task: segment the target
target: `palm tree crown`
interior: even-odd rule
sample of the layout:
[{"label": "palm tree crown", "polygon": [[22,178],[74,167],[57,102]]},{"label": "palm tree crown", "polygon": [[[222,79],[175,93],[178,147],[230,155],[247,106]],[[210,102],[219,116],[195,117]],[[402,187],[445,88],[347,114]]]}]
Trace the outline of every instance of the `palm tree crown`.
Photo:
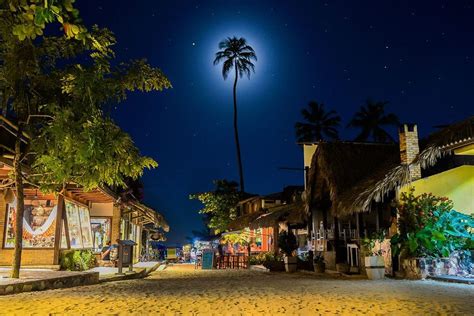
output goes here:
[{"label": "palm tree crown", "polygon": [[354,116],[348,125],[348,126],[361,129],[360,133],[355,139],[355,141],[367,141],[371,140],[377,142],[395,142],[394,138],[382,127],[387,126],[399,126],[399,119],[394,113],[385,114],[385,106],[389,103],[386,101],[381,101],[375,102],[369,99],[366,102]]},{"label": "palm tree crown", "polygon": [[254,49],[248,45],[245,38],[229,37],[219,43],[219,51],[215,54],[214,65],[216,65],[223,61],[222,74],[225,80],[227,79],[229,72],[235,68],[239,76],[242,77],[245,75],[250,78],[251,72],[255,72],[255,67],[251,60],[257,61],[257,58]]},{"label": "palm tree crown", "polygon": [[297,141],[300,142],[311,142],[324,140],[326,137],[333,140],[340,138],[337,129],[339,127],[341,119],[339,115],[334,111],[325,112],[324,104],[314,101],[310,101],[308,105],[309,109],[304,109],[300,112],[306,122],[297,122],[295,126]]}]

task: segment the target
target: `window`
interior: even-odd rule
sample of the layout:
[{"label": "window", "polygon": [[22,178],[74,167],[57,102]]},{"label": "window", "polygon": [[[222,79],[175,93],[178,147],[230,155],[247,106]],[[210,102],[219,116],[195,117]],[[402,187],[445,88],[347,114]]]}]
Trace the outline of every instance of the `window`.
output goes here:
[{"label": "window", "polygon": [[91,225],[93,240],[93,250],[97,253],[101,252],[102,248],[105,247],[108,241],[111,241],[111,218],[91,218]]},{"label": "window", "polygon": [[89,212],[88,208],[84,206],[76,204],[70,201],[65,201],[67,221],[69,234],[70,244],[70,248],[75,249],[88,248],[92,248],[93,246],[91,227]]}]

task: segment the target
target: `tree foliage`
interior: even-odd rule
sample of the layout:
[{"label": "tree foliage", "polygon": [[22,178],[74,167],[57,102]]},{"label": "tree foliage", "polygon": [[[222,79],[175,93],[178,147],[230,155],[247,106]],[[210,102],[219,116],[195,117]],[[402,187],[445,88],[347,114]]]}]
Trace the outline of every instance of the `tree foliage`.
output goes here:
[{"label": "tree foliage", "polygon": [[42,36],[47,24],[55,23],[59,24],[66,37],[80,40],[84,40],[88,36],[87,29],[82,25],[78,9],[74,7],[75,0],[0,0],[0,9],[12,13],[7,17],[11,18],[11,22],[12,26],[11,31],[13,35],[17,36],[19,40],[34,39],[39,36]]},{"label": "tree foliage", "polygon": [[[24,0],[0,0],[0,106],[4,115],[13,120],[18,125],[13,162],[14,170],[12,174],[17,192],[18,205],[15,231],[23,231],[23,181],[46,190],[61,190],[69,183],[81,184],[86,190],[103,185],[123,186],[127,177],[136,178],[142,174],[144,168],[151,168],[157,165],[153,159],[141,156],[130,137],[113,122],[107,108],[124,100],[130,91],[159,91],[172,86],[160,70],[151,66],[144,60],[133,60],[115,66],[113,46],[116,42],[113,32],[94,26],[88,30],[80,21],[79,12],[73,6],[73,0],[52,0],[46,1]],[[17,234],[15,241],[15,250],[12,277],[18,278],[21,259],[21,234]],[[46,25],[59,22],[65,35],[43,35]],[[21,146],[23,136],[28,139],[28,147]],[[24,164],[32,168],[28,174],[22,171]]]},{"label": "tree foliage", "polygon": [[[63,37],[45,37],[40,41],[16,41],[13,37],[6,43],[1,57],[5,62],[0,68],[0,75],[5,79],[0,86],[7,98],[6,105],[25,126],[25,130],[32,136],[29,156],[34,177],[29,180],[40,185],[42,189],[51,190],[60,188],[70,181],[90,189],[102,185],[123,186],[125,177],[137,178],[142,175],[144,168],[152,168],[158,166],[153,159],[141,156],[129,135],[121,130],[108,115],[107,108],[126,99],[127,93],[135,91],[159,91],[172,86],[160,70],[152,67],[143,60],[136,60],[111,66],[115,55],[112,48],[116,41],[112,33],[108,30],[93,26],[88,39],[83,42],[73,41]],[[25,54],[14,54],[19,50]],[[17,64],[26,65],[20,69]]]},{"label": "tree foliage", "polygon": [[447,198],[443,197],[437,197],[431,194],[424,194],[415,196],[413,187],[406,193],[402,193],[400,206],[398,207],[400,216],[398,221],[399,233],[392,237],[392,250],[394,254],[400,253],[406,257],[448,257],[453,251],[466,251],[474,246],[474,218],[465,214],[460,213],[453,210],[453,202]]},{"label": "tree foliage", "polygon": [[256,61],[257,57],[254,50],[247,42],[245,38],[229,37],[219,43],[219,51],[215,54],[214,65],[216,65],[223,62],[222,73],[224,79],[227,79],[229,73],[235,69],[236,73],[242,78],[245,74],[249,79],[251,72],[255,72],[255,66],[252,61]]},{"label": "tree foliage", "polygon": [[315,101],[310,101],[308,105],[308,109],[302,109],[301,112],[305,122],[297,122],[295,125],[296,136],[298,142],[314,142],[329,139],[335,140],[339,138],[338,128],[341,120],[340,116],[333,110],[327,112],[324,107],[324,103],[319,103]]},{"label": "tree foliage", "polygon": [[200,201],[205,207],[198,211],[201,214],[206,214],[209,216],[208,227],[213,230],[216,235],[227,230],[229,223],[237,217],[237,208],[239,200],[238,184],[235,182],[230,182],[226,180],[216,180],[214,182],[216,189],[213,191],[190,195],[190,199],[195,199]]},{"label": "tree foliage", "polygon": [[371,140],[375,142],[380,142],[384,143],[391,142],[395,142],[392,136],[384,128],[388,126],[392,126],[397,127],[399,124],[399,119],[395,114],[391,113],[385,114],[385,108],[388,103],[387,101],[381,102],[382,101],[375,102],[372,100],[368,99],[365,105],[361,106],[359,111],[354,116],[348,125],[350,127],[360,129],[360,132],[354,141],[367,141]]}]

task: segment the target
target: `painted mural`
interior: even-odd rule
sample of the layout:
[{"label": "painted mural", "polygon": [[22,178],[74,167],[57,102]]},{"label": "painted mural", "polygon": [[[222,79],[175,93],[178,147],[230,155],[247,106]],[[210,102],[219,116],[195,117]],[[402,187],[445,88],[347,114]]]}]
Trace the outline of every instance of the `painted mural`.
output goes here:
[{"label": "painted mural", "polygon": [[[22,235],[23,239],[22,243],[24,248],[54,248],[57,211],[56,200],[25,199],[25,209],[23,219],[23,231]],[[7,205],[8,210],[7,215],[6,236],[4,244],[5,248],[13,248],[16,234],[15,229],[17,205],[17,201],[15,198],[14,202]]]}]

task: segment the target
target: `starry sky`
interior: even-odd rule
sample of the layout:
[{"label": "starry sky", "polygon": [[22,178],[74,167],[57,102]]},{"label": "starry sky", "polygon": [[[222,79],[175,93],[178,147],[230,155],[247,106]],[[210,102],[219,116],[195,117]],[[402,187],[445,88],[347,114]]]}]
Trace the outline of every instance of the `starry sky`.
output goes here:
[{"label": "starry sky", "polygon": [[144,173],[145,202],[165,215],[171,227],[168,237],[169,244],[182,243],[191,232],[202,228],[198,202],[188,200],[189,194],[212,189],[212,179],[238,179],[232,124],[232,80],[223,81],[221,68],[212,64],[218,42],[228,36],[243,36],[253,46],[258,57],[255,74],[240,81],[238,86],[239,128],[247,192],[265,194],[279,191],[286,185],[303,185],[302,171],[281,170],[280,167],[301,168],[303,163],[302,150],[295,144],[294,123],[300,119],[300,110],[311,100],[323,101],[327,108],[336,110],[343,119],[341,135],[345,139],[352,139],[356,132],[345,127],[352,116],[368,97],[389,102],[387,110],[396,113],[402,122],[416,122],[422,137],[433,130],[433,126],[452,122],[473,115],[474,83],[474,2],[466,0],[448,1],[230,1],[168,1],[82,0],[77,3],[86,25],[97,24],[111,29],[117,36],[117,60],[124,60],[145,57],[153,65],[161,68],[173,84],[173,89],[163,92],[132,95],[114,111],[113,116],[117,123],[132,136],[143,154],[153,157],[159,164],[158,168]]}]

